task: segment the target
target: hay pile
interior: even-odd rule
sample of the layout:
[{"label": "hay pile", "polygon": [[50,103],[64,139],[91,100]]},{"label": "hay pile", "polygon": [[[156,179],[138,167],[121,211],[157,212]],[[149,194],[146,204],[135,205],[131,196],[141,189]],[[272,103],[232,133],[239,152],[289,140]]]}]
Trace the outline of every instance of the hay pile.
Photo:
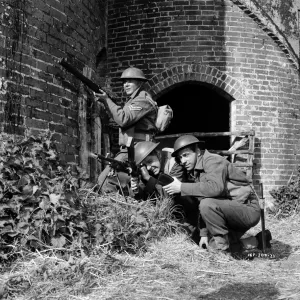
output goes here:
[{"label": "hay pile", "polygon": [[[98,249],[98,254],[87,256],[83,253],[76,257],[70,256],[68,260],[64,260],[54,251],[47,251],[28,256],[16,263],[13,269],[0,275],[0,281],[6,290],[6,299],[46,299],[60,299],[64,300],[73,299],[91,300],[142,299],[148,300],[161,299],[170,300],[189,299],[244,299],[300,299],[300,249],[299,245],[300,231],[300,216],[284,220],[267,219],[267,226],[273,234],[273,252],[278,255],[278,260],[268,260],[256,259],[252,261],[238,261],[224,255],[212,254],[194,244],[183,234],[175,234],[151,244],[147,252],[142,255],[120,254],[106,253]],[[253,234],[260,230],[259,225],[252,230]]]}]

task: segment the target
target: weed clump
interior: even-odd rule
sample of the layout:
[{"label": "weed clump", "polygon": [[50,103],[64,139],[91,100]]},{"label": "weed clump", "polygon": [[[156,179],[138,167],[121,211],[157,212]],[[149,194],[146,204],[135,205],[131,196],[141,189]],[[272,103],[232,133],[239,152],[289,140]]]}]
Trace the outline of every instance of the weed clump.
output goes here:
[{"label": "weed clump", "polygon": [[292,178],[289,181],[286,185],[270,191],[271,196],[275,199],[274,207],[270,213],[274,215],[279,218],[286,218],[291,216],[300,212],[300,165],[297,169],[297,174]]}]

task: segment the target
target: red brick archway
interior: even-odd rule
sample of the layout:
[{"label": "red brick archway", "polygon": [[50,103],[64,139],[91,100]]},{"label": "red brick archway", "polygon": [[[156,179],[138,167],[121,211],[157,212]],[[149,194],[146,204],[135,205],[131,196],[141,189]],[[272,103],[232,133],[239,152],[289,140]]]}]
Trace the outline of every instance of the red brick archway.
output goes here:
[{"label": "red brick archway", "polygon": [[178,65],[165,70],[159,74],[154,76],[148,83],[148,87],[151,91],[154,98],[157,98],[160,93],[169,88],[173,85],[181,82],[190,81],[198,81],[210,84],[220,88],[220,90],[224,91],[224,97],[226,93],[232,98],[236,100],[243,99],[242,88],[242,84],[231,76],[217,69],[217,68],[206,65],[194,64],[184,64]]},{"label": "red brick archway", "polygon": [[180,64],[182,65],[177,65],[165,70],[151,78],[148,83],[148,88],[151,92],[155,100],[179,83],[182,83],[191,81],[204,83],[209,85],[218,90],[220,94],[231,102],[230,113],[230,124],[231,130],[236,130],[236,102],[245,100],[245,88],[242,83],[238,81],[231,76],[217,69],[217,68],[206,65],[194,64]]}]

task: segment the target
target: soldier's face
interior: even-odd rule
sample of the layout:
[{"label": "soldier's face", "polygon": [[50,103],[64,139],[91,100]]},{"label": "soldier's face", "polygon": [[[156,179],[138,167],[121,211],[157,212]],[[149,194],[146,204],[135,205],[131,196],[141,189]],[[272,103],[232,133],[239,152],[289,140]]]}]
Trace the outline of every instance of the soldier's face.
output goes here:
[{"label": "soldier's face", "polygon": [[141,86],[142,82],[138,80],[134,79],[127,79],[123,81],[123,85],[125,93],[129,96],[131,95]]},{"label": "soldier's face", "polygon": [[160,171],[161,165],[159,160],[157,156],[158,155],[153,154],[146,157],[142,162],[142,163],[146,165],[148,172],[149,170],[150,175],[158,175],[158,174]]},{"label": "soldier's face", "polygon": [[195,167],[197,160],[197,152],[190,148],[184,148],[178,151],[178,159],[179,159],[181,164],[189,171],[192,171]]}]

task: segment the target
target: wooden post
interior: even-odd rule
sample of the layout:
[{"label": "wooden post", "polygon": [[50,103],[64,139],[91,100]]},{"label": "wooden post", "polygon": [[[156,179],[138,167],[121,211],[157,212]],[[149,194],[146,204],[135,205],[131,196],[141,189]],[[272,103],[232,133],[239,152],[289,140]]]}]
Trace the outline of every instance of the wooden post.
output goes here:
[{"label": "wooden post", "polygon": [[104,155],[107,155],[107,153],[110,153],[110,141],[109,134],[107,133],[103,133],[103,139],[104,143],[103,148]]},{"label": "wooden post", "polygon": [[[80,93],[78,99],[79,106],[78,111],[78,119],[80,138],[80,151],[79,155],[80,159],[80,167],[89,174],[89,163],[88,165],[89,157],[88,141],[87,122],[87,96],[84,90],[83,85],[81,82]],[[90,79],[91,77],[91,69],[87,67],[84,67],[83,71],[83,75]]]},{"label": "wooden post", "polygon": [[252,166],[252,167],[248,168],[247,167],[247,172],[246,174],[249,180],[253,181],[253,163],[254,158],[255,142],[255,131],[253,130],[251,130],[249,136],[249,152],[247,160],[247,163]]},{"label": "wooden post", "polygon": [[[93,127],[94,132],[93,151],[94,152],[100,154],[101,154],[102,144],[101,138],[102,134],[102,125],[100,116],[99,115],[95,115],[94,120],[94,129]],[[101,164],[100,164],[95,161],[95,165],[92,169],[93,174],[91,174],[92,178],[96,179],[98,175],[102,170]],[[98,112],[98,108],[96,111]]]}]

